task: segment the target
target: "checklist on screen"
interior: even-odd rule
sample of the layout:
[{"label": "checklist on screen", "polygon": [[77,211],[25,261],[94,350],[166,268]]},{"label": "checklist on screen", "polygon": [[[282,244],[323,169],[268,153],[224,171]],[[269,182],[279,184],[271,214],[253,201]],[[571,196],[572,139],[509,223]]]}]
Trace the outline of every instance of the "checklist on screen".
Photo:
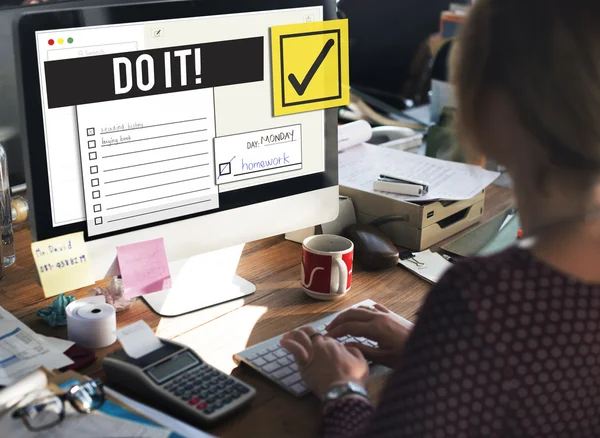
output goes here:
[{"label": "checklist on screen", "polygon": [[[325,113],[318,109],[280,117],[273,114],[273,85],[270,29],[289,24],[322,21],[322,6],[305,8],[259,11],[241,17],[236,14],[200,17],[44,31],[36,33],[47,155],[49,189],[53,226],[84,223],[91,241],[107,235],[228,209],[249,202],[240,191],[279,181],[290,180],[321,172],[325,170]],[[328,46],[326,51],[310,53],[314,65],[287,66],[304,96],[312,94],[336,49]],[[59,42],[60,37],[68,43],[48,45],[50,40]],[[286,55],[286,62],[294,58]]]},{"label": "checklist on screen", "polygon": [[88,234],[91,236],[218,208],[218,192],[214,176],[213,140],[215,136],[213,89],[195,90],[115,101],[100,102],[76,106],[77,110]]},{"label": "checklist on screen", "polygon": [[301,169],[302,165],[302,131],[299,124],[215,138],[215,172],[217,185],[260,177],[261,176]]}]

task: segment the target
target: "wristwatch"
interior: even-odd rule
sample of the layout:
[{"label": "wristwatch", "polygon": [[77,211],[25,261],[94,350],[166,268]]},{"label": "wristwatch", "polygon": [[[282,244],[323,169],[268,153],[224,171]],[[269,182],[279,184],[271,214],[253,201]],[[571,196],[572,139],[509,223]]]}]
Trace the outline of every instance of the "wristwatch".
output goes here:
[{"label": "wristwatch", "polygon": [[345,383],[332,386],[326,393],[323,399],[324,404],[328,403],[350,394],[354,394],[359,395],[370,401],[370,398],[367,391],[360,385],[354,382],[350,381]]}]

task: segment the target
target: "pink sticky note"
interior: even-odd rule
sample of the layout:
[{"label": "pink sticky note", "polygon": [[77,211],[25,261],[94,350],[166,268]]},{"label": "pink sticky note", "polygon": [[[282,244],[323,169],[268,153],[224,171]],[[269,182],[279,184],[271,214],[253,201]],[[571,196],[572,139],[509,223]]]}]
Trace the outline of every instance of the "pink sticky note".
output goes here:
[{"label": "pink sticky note", "polygon": [[118,261],[124,288],[124,297],[130,298],[171,288],[172,285],[163,238],[117,247],[117,257]]}]

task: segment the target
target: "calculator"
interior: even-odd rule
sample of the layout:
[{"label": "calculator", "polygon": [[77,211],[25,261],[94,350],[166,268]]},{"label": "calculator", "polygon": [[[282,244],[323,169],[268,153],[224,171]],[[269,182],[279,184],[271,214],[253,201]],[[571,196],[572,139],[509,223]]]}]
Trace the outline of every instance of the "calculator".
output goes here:
[{"label": "calculator", "polygon": [[205,362],[192,350],[181,344],[161,338],[162,347],[142,357],[135,359],[127,355],[124,350],[118,350],[106,356],[103,360],[103,367],[110,387],[118,391],[122,389],[126,390],[143,402],[193,425],[209,425],[215,423],[249,403],[256,393],[255,389],[243,382],[216,369]]}]

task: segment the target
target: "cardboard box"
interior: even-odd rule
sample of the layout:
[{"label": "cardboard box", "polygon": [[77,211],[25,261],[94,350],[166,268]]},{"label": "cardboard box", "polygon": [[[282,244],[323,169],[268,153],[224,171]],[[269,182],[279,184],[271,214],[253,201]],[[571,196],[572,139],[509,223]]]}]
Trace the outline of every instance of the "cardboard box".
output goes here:
[{"label": "cardboard box", "polygon": [[376,194],[340,185],[340,195],[351,197],[356,211],[357,222],[367,224],[383,218],[389,218],[389,222],[380,225],[380,229],[391,238],[394,244],[415,251],[422,251],[480,221],[484,211],[485,189],[473,198],[461,201],[438,201],[421,204],[402,201]]}]

